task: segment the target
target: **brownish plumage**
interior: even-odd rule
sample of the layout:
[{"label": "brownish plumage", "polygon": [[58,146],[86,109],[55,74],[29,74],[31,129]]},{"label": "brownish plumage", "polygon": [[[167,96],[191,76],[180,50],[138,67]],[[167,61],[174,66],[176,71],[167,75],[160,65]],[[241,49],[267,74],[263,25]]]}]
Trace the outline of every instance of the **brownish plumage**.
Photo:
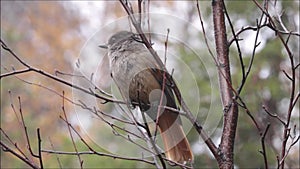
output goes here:
[{"label": "brownish plumage", "polygon": [[[137,103],[142,111],[147,113],[154,121],[158,120],[157,123],[164,145],[166,157],[171,160],[181,163],[193,161],[193,155],[188,141],[183,130],[180,118],[178,113],[170,111],[163,108],[158,116],[158,105],[163,105],[177,109],[176,104],[172,90],[168,81],[163,83],[164,72],[160,70],[155,60],[148,50],[144,46],[140,41],[136,40],[137,36],[129,32],[123,31],[118,33],[117,33],[110,38],[108,44],[108,55],[110,59],[111,74],[124,99],[133,103]],[[162,101],[160,103],[162,94],[164,95]],[[164,92],[161,91],[164,87]]]}]

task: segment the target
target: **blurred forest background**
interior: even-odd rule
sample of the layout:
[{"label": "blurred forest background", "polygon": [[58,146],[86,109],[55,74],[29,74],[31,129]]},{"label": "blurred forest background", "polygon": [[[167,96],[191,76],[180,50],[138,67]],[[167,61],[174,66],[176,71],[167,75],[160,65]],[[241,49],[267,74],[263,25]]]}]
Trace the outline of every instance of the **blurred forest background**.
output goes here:
[{"label": "blurred forest background", "polygon": [[[73,73],[82,48],[89,39],[102,27],[126,15],[119,2],[108,1],[90,2],[48,1],[1,1],[1,39],[23,60],[33,66],[54,75],[58,71],[69,73]],[[72,98],[74,94],[70,88],[32,72],[1,79],[1,127],[20,148],[26,150],[26,143],[19,114],[14,112],[11,105],[18,111],[19,107],[18,96],[20,96],[23,114],[34,153],[37,149],[36,128],[40,128],[43,148],[51,150],[70,151],[75,151],[68,132],[67,126],[58,116],[63,116],[62,105],[62,98],[50,91],[42,87],[24,82],[20,78],[33,83],[43,85],[56,91],[61,94],[64,90],[67,97]],[[280,151],[282,132],[282,127],[278,121],[265,113],[263,105],[271,112],[284,118],[288,109],[290,82],[286,77],[282,70],[288,71],[290,67],[288,57],[283,46],[273,32],[266,28],[261,30],[259,37],[261,43],[256,52],[252,70],[241,95],[253,115],[259,122],[263,128],[270,122],[270,129],[266,138],[267,154],[271,168],[276,166],[276,156]],[[194,78],[200,99],[195,99],[195,90],[186,78],[191,77],[176,71],[182,65],[175,62],[175,77],[189,105],[196,105],[200,107],[198,117],[200,122],[205,121],[208,117],[209,108],[213,107],[219,122],[212,127],[209,122],[206,127],[211,133],[212,138],[218,145],[222,123],[222,109],[217,91],[212,97],[211,81],[217,81],[216,70],[213,64],[204,66],[201,60],[184,48],[179,48],[175,50],[180,56],[180,60],[186,64],[195,75]],[[195,2],[185,1],[151,1],[149,11],[172,15],[185,20],[197,28],[198,32],[190,31],[189,25],[168,25],[171,31],[180,31],[185,41],[193,44],[199,57],[208,58],[209,54],[205,45]],[[78,117],[89,116],[83,113],[75,115],[76,108],[70,102],[64,102],[65,109],[71,122],[82,135],[97,151],[108,152],[113,148],[115,153],[134,154],[132,147],[123,146],[121,138],[114,135],[111,129],[100,121],[92,117],[82,124],[78,122]],[[235,150],[235,165],[239,168],[262,168],[264,164],[262,155],[258,152],[261,150],[260,137],[253,123],[244,110],[240,108]],[[227,8],[236,31],[247,25],[255,26],[261,12],[252,1],[226,1]],[[143,163],[93,155],[82,156],[84,168],[140,168],[153,166]],[[276,8],[272,11],[277,11],[281,16],[282,21],[288,29],[299,33],[299,0],[294,0],[276,1]],[[195,165],[204,168],[214,168],[218,165],[196,131],[193,129],[187,134],[195,154]],[[43,153],[44,167],[51,168],[76,168],[80,166],[77,156],[57,155]],[[256,32],[249,31],[241,35],[241,44],[245,65],[248,65],[253,50],[254,40]],[[200,1],[199,3],[208,37],[213,46],[212,14],[210,1]],[[230,52],[231,69],[234,87],[238,86],[241,79],[241,73],[236,46],[232,45]],[[11,67],[17,70],[24,68],[18,61],[1,48],[1,74],[11,71]],[[27,168],[26,164],[1,149],[1,168]],[[287,168],[299,168],[299,141],[290,151],[286,162]],[[289,44],[295,58],[295,62],[299,64],[299,37],[292,35]],[[290,126],[296,126],[295,131],[299,136],[299,102],[294,110]],[[115,28],[105,32],[97,33],[97,43],[105,43],[109,35],[119,30]],[[109,77],[98,77],[97,83],[102,88],[107,88],[110,84]],[[89,55],[102,58],[104,54],[96,47]],[[79,139],[74,138],[80,152],[88,150]],[[104,111],[112,111],[112,106],[98,104]],[[100,74],[108,74],[106,69],[96,68]],[[72,76],[60,76],[65,79],[72,81]],[[7,141],[2,132],[0,140]],[[227,28],[229,39],[233,34]],[[296,77],[299,86],[299,68]],[[155,27],[159,22],[150,25]],[[215,129],[210,131],[210,127]],[[208,74],[215,78],[214,80]]]}]

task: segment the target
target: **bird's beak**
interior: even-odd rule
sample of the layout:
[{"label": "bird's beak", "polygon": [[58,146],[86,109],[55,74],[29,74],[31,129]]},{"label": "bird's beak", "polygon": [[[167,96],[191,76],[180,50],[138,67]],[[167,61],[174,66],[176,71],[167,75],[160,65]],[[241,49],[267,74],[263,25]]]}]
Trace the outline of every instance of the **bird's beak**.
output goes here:
[{"label": "bird's beak", "polygon": [[99,45],[98,47],[105,49],[108,49],[108,47],[105,43],[104,45]]}]

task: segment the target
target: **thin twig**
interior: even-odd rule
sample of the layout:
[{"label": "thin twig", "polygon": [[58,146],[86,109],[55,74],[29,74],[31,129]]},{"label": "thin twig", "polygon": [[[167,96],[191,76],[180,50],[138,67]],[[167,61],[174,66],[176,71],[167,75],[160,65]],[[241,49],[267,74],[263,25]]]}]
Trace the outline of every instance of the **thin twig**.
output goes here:
[{"label": "thin twig", "polygon": [[265,138],[267,133],[270,126],[270,124],[268,123],[266,128],[264,132],[261,137],[262,152],[261,152],[263,156],[264,159],[265,169],[268,169],[268,163],[266,151],[265,144]]},{"label": "thin twig", "polygon": [[17,153],[7,145],[3,142],[1,141],[3,140],[0,140],[0,144],[3,151],[5,152],[9,152],[14,155],[14,156],[18,158],[22,161],[26,163],[28,165],[34,169],[39,169],[39,167],[28,159],[29,158],[24,157]]},{"label": "thin twig", "polygon": [[198,14],[200,21],[203,34],[205,42],[206,45],[209,53],[213,59],[216,65],[219,65],[216,63],[218,63],[215,56],[214,55],[209,45],[208,40],[204,26],[202,17],[199,5],[199,1],[197,0],[196,1],[196,5],[198,13]]},{"label": "thin twig", "polygon": [[[233,34],[234,41],[236,42],[236,46],[238,51],[238,54],[239,58],[242,71],[242,77],[244,80],[245,74],[245,66],[243,60],[242,54],[239,43],[238,38],[236,34],[231,20],[228,13],[225,4],[224,6],[224,12],[230,26],[232,34]],[[229,48],[229,45],[228,46]]]},{"label": "thin twig", "polygon": [[42,142],[40,133],[40,129],[38,127],[37,131],[38,141],[38,157],[40,165],[40,168],[43,169],[44,168],[43,165],[42,154],[41,150],[42,150],[41,142]]},{"label": "thin twig", "polygon": [[287,150],[287,151],[284,157],[282,158],[281,159],[279,163],[279,166],[282,165],[282,162],[283,164],[290,151],[293,146],[300,140],[300,136],[299,135],[295,141],[293,141],[295,139],[292,139],[292,144],[291,144]]},{"label": "thin twig", "polygon": [[14,75],[22,74],[28,72],[33,71],[33,70],[29,68],[27,69],[19,70],[6,73],[4,73],[0,75],[0,79],[4,77],[6,77]]},{"label": "thin twig", "polygon": [[[163,79],[161,93],[159,104],[159,105],[156,117],[156,121],[155,132],[154,136],[156,136],[157,132],[157,130],[160,114],[161,116],[161,110],[162,110],[161,108],[163,101],[165,91],[166,81],[166,73],[167,72],[163,71]],[[167,34],[165,42],[164,60],[164,66],[166,66],[167,57],[167,53],[168,39],[170,30],[168,28],[167,30]]]},{"label": "thin twig", "polygon": [[[257,28],[256,33],[254,44],[254,45],[252,53],[249,64],[248,63],[248,67],[246,73],[243,77],[240,85],[237,90],[238,92],[238,94],[240,94],[244,86],[249,75],[251,71],[255,56],[256,50],[260,43],[259,41],[258,43],[258,38],[260,31],[260,27],[261,29],[260,25],[262,24],[263,16],[264,18],[264,13],[262,13],[262,14],[259,21],[256,21],[257,26],[258,30]],[[244,69],[244,67],[241,68]],[[242,59],[241,57],[240,59]]]},{"label": "thin twig", "polygon": [[286,120],[284,127],[283,139],[281,147],[281,156],[278,164],[278,168],[284,169],[285,161],[286,156],[288,155],[288,151],[286,151],[287,142],[289,138],[289,133],[290,127],[289,127],[291,119],[292,112],[294,107],[294,102],[296,86],[296,80],[295,82],[296,77],[295,66],[293,53],[291,51],[288,45],[288,41],[285,41],[282,35],[278,30],[279,30],[276,26],[275,22],[273,20],[272,15],[271,17],[266,8],[265,10],[257,1],[258,0],[253,0],[253,1],[256,5],[267,17],[270,23],[269,27],[274,30],[276,34],[279,38],[285,49],[288,55],[290,61],[291,69],[291,75],[287,75],[286,73],[284,74],[288,76],[286,77],[291,80],[291,85],[290,100],[287,113]]},{"label": "thin twig", "polygon": [[[59,156],[56,154],[55,153],[56,159],[57,161],[60,169],[62,169],[62,165],[60,161]],[[49,140],[51,148],[54,150],[54,146],[51,139],[50,138],[49,136]],[[42,152],[44,151],[42,150],[41,150]]]},{"label": "thin twig", "polygon": [[56,70],[55,73],[55,75],[61,74],[59,75],[65,75],[73,77],[83,78],[85,80],[94,87],[94,89],[99,91],[100,93],[105,95],[109,97],[113,97],[112,94],[110,94],[101,89],[95,84],[93,83],[92,78],[94,74],[92,72],[91,77],[89,80],[85,75],[79,75],[73,74],[62,72],[58,70]]},{"label": "thin twig", "polygon": [[14,145],[14,146],[18,151],[20,153],[15,152],[16,154],[20,154],[19,153],[25,158],[30,161],[29,159],[25,154],[19,147],[17,143],[13,142],[12,140],[2,128],[0,128],[1,133],[4,134],[5,138],[7,139],[10,144]]},{"label": "thin twig", "polygon": [[[74,140],[71,129],[70,128],[70,124],[68,120],[68,118],[66,114],[65,108],[65,104],[64,101],[65,103],[64,99],[65,101],[64,97],[65,93],[63,90],[63,95],[62,106],[62,110],[64,115],[65,121],[66,121],[68,125],[67,125],[70,137],[75,151],[78,152],[77,147]],[[82,169],[83,169],[83,160],[81,160],[81,158],[79,154],[78,153],[78,157],[77,155],[79,161],[80,167]]]},{"label": "thin twig", "polygon": [[[145,162],[150,164],[149,161],[145,161],[144,159],[136,158],[123,157],[121,156],[111,154],[101,153],[98,152],[93,149],[83,138],[73,126],[63,118],[60,116],[61,119],[70,126],[70,127],[76,134],[87,148],[90,150],[89,154],[95,154],[97,155],[111,157],[117,159],[131,160],[136,161],[140,161]],[[76,153],[72,153],[72,155],[80,155],[83,153],[77,152],[79,153],[74,152]],[[51,153],[52,152],[48,151],[46,152]],[[65,154],[63,153],[57,153],[60,154]],[[137,146],[138,144],[134,142]],[[144,148],[146,151],[147,149]],[[43,150],[45,152],[47,151]],[[152,163],[151,163],[151,164],[155,165]],[[123,135],[118,135],[121,136]],[[140,147],[142,148],[144,147]]]},{"label": "thin twig", "polygon": [[95,155],[109,157],[115,159],[119,159],[133,161],[137,161],[147,163],[153,165],[154,165],[154,162],[145,159],[137,158],[126,157],[113,154],[109,154],[95,151],[94,150],[78,152],[71,152],[61,151],[45,150],[45,149],[41,151],[47,153],[52,154],[69,155],[76,155],[74,156],[83,155]]},{"label": "thin twig", "polygon": [[142,13],[142,1],[144,0],[138,0],[138,22],[141,28],[142,21],[142,17],[141,19]]},{"label": "thin twig", "polygon": [[[243,27],[239,30],[235,32],[235,33],[237,37],[242,33],[244,33],[244,32],[249,30],[256,31],[259,29],[264,28],[262,27],[267,27],[271,28],[274,32],[275,30],[271,25],[270,27],[270,24],[268,23],[264,23],[266,24],[263,24],[257,27],[258,26],[247,26]],[[299,36],[300,38],[300,33],[296,32],[285,32],[280,30],[276,30],[277,32],[283,34],[288,35],[292,35]],[[229,46],[230,45],[236,40],[233,36],[228,42]]]},{"label": "thin twig", "polygon": [[[164,169],[166,169],[166,165],[158,148],[156,144],[155,143],[155,136],[153,140],[152,138],[152,133],[151,135],[150,129],[145,116],[145,113],[142,113],[142,117],[145,125],[145,129],[147,133],[149,141],[152,147],[156,153],[156,155],[160,161],[161,164]],[[156,168],[160,168],[160,167],[155,158],[155,157],[154,155],[154,159],[155,165],[158,167]],[[157,127],[157,124],[156,125]]]},{"label": "thin twig", "polygon": [[275,118],[283,124],[284,127],[286,124],[284,121],[284,120],[281,119],[277,114],[273,114],[270,112],[268,110],[265,106],[264,104],[262,107],[267,114],[271,117]]},{"label": "thin twig", "polygon": [[60,83],[78,90],[93,96],[100,99],[107,101],[105,102],[110,102],[122,104],[127,104],[122,101],[113,99],[113,98],[102,96],[94,92],[78,86],[72,83],[68,82],[65,80],[52,75],[48,73],[43,71],[43,70],[38,69],[26,63],[11,50],[1,39],[1,44],[2,48],[9,52],[15,58],[24,66],[39,74],[49,78],[55,81]]},{"label": "thin twig", "polygon": [[39,156],[33,153],[30,142],[28,133],[26,124],[25,123],[22,110],[21,98],[22,97],[18,96],[19,106],[19,111],[21,118],[22,126],[24,130],[24,132],[26,139],[26,144],[27,142],[28,149],[30,153],[33,157],[39,158]]}]

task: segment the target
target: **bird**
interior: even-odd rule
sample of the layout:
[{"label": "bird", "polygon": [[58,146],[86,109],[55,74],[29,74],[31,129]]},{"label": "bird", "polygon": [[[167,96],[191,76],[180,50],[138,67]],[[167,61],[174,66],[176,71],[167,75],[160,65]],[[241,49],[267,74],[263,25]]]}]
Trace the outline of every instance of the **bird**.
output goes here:
[{"label": "bird", "polygon": [[[162,139],[166,158],[172,161],[183,164],[193,162],[193,154],[188,140],[184,132],[179,114],[177,110],[179,109],[176,104],[171,82],[167,79],[165,77],[170,75],[159,67],[160,66],[141,40],[139,35],[129,31],[120,31],[111,36],[105,46],[108,51],[108,56],[110,64],[110,73],[112,78],[119,90],[124,100],[134,108],[138,106],[142,113],[146,113],[157,125],[158,130]],[[173,109],[160,108],[159,105],[170,107]]]}]

